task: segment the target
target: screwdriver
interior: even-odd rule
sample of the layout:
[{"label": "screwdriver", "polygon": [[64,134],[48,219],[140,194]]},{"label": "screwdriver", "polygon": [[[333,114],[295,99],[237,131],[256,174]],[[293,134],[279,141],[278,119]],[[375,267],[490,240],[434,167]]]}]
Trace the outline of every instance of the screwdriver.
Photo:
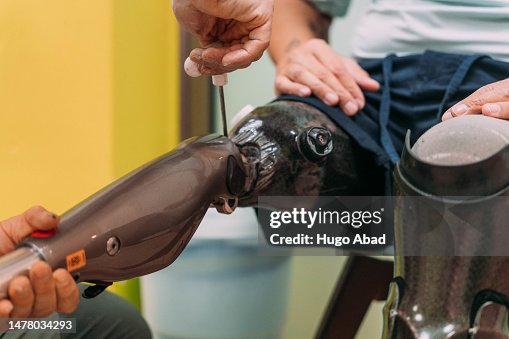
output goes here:
[{"label": "screwdriver", "polygon": [[[223,131],[224,136],[228,137],[228,132],[226,116],[226,111],[224,93],[224,86],[228,83],[228,79],[227,74],[222,74],[218,75],[212,75],[212,82],[214,86],[218,87],[220,100],[220,106],[222,123]],[[197,77],[201,75],[201,73],[198,68],[198,64],[194,62],[188,57],[184,64],[184,69],[187,75],[193,77]]]}]

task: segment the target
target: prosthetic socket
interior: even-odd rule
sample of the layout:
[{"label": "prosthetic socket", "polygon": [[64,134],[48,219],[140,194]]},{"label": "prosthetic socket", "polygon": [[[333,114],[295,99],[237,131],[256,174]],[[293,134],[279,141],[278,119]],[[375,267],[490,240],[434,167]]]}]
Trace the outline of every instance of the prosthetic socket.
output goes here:
[{"label": "prosthetic socket", "polygon": [[5,297],[9,281],[16,275],[25,274],[36,260],[44,260],[54,268],[66,268],[78,282],[86,281],[96,284],[85,291],[85,297],[93,297],[113,282],[137,277],[157,271],[171,264],[182,251],[193,235],[209,206],[213,206],[223,213],[231,213],[238,205],[247,206],[255,204],[258,195],[335,195],[366,191],[371,183],[361,180],[369,158],[361,156],[350,162],[344,162],[344,158],[352,158],[355,152],[362,153],[341,130],[320,112],[306,105],[296,103],[280,102],[261,107],[250,114],[234,128],[230,139],[217,135],[189,139],[170,152],[118,180],[79,204],[63,215],[57,231],[46,233],[37,232],[23,242],[17,250],[0,258],[0,297]]},{"label": "prosthetic socket", "polygon": [[[508,338],[507,315],[509,304],[509,280],[507,275],[509,263],[507,216],[509,179],[509,122],[477,115],[456,118],[438,125],[426,132],[411,149],[408,134],[405,150],[395,172],[395,223],[396,247],[395,280],[391,287],[385,310],[385,325],[383,338],[435,339],[450,338]],[[452,212],[453,217],[444,222],[447,211]],[[438,231],[441,237],[429,237],[428,234]]]}]

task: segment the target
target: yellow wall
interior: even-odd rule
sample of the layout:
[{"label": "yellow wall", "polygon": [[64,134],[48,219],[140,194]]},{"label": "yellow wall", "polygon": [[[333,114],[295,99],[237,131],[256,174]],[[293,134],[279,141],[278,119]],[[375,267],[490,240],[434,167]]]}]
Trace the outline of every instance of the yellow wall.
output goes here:
[{"label": "yellow wall", "polygon": [[[114,84],[113,93],[114,101],[113,124],[113,172],[116,177],[121,176],[151,159],[171,149],[178,141],[179,80],[178,39],[178,26],[171,13],[170,1],[150,0],[114,0],[113,41],[113,74]],[[112,290],[126,297],[137,306],[141,308],[141,301],[139,297],[139,280],[114,284]]]},{"label": "yellow wall", "polygon": [[114,170],[116,175],[121,175],[173,147],[178,140],[178,116],[179,72],[180,68],[178,58],[178,27],[171,10],[171,1],[149,0],[113,0],[115,17],[113,29],[114,39],[114,57],[113,70],[115,82],[114,91],[115,102],[114,123]]},{"label": "yellow wall", "polygon": [[49,0],[1,0],[0,5],[0,186],[2,194],[0,206],[0,216],[5,217],[21,211],[34,204],[42,204],[55,211],[61,213],[80,200],[109,182],[113,174],[112,151],[112,117],[113,103],[111,2],[100,0],[81,1]]},{"label": "yellow wall", "polygon": [[0,5],[0,184],[2,198],[0,204],[0,218],[5,218],[36,204],[41,204],[56,212],[61,213],[115,179],[154,157],[171,149],[178,140],[178,83],[179,79],[178,50],[178,27],[171,13],[170,1],[150,0],[1,0]]}]

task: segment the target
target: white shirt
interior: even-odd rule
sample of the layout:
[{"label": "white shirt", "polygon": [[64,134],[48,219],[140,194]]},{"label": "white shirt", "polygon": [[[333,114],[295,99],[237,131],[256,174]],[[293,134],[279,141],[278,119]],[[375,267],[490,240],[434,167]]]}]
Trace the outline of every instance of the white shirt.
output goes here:
[{"label": "white shirt", "polygon": [[[509,0],[374,0],[358,24],[353,39],[352,51],[354,56],[360,58],[380,58],[392,53],[400,55],[420,53],[427,49],[453,53],[470,54],[476,53],[489,55],[500,60],[509,61]],[[315,0],[314,2],[319,9],[333,16],[343,15],[349,1],[341,0],[334,0],[343,4],[334,6],[335,11],[328,10],[324,5],[332,1],[326,0]]]}]

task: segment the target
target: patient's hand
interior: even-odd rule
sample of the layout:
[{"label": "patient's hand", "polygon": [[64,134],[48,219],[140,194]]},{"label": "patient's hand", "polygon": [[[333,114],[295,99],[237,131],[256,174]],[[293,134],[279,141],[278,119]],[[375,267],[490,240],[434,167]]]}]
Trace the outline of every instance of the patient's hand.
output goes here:
[{"label": "patient's hand", "polygon": [[[30,270],[29,277],[19,276],[13,279],[8,288],[9,299],[0,299],[0,318],[13,318],[44,317],[56,311],[70,313],[75,310],[79,302],[79,294],[78,289],[71,275],[65,269],[58,269],[53,272],[48,264],[43,262],[37,262]],[[20,242],[34,231],[39,230],[50,230],[57,226],[59,217],[39,206],[35,206],[18,216],[0,222],[0,256],[14,250],[16,244]]]},{"label": "patient's hand", "polygon": [[458,116],[468,114],[483,114],[487,116],[504,119],[509,119],[509,78],[504,80],[486,85],[482,87],[475,92],[446,111],[442,117],[442,121]]},{"label": "patient's hand", "polygon": [[354,115],[365,106],[365,100],[362,90],[371,91],[377,91],[380,86],[378,82],[370,78],[369,74],[364,70],[352,59],[336,54],[324,40],[318,39],[312,39],[291,48],[277,64],[277,73],[275,87],[278,94],[285,93],[300,96],[308,96],[314,94],[327,104],[331,106],[339,105],[347,115]]}]

